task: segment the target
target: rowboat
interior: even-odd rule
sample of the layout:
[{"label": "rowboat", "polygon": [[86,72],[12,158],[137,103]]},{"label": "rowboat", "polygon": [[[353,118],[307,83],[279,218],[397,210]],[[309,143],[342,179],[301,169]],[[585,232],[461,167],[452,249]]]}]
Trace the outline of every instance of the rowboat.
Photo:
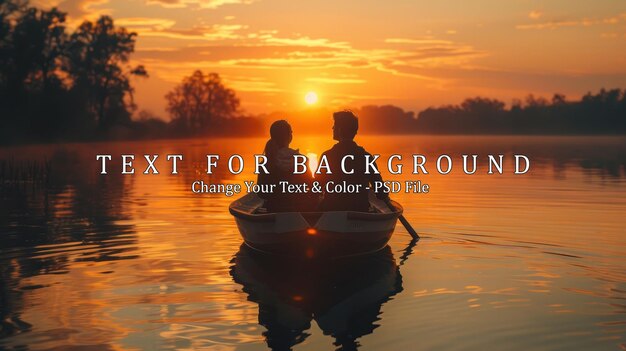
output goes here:
[{"label": "rowboat", "polygon": [[231,203],[229,210],[234,217],[244,241],[251,248],[268,253],[305,258],[328,258],[350,256],[371,253],[380,250],[386,246],[394,230],[398,217],[403,213],[403,207],[393,200],[389,206],[370,192],[369,201],[371,210],[367,212],[341,211],[317,212],[288,212],[268,213],[263,211],[263,200],[254,193],[247,194]]}]

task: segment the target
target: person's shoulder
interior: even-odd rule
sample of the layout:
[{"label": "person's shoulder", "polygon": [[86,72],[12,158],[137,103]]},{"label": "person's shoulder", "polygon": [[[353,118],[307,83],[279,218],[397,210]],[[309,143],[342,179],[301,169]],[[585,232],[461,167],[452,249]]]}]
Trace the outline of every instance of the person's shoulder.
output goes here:
[{"label": "person's shoulder", "polygon": [[284,147],[278,150],[278,155],[281,156],[285,156],[290,157],[294,155],[300,155],[299,149],[293,149],[288,147]]},{"label": "person's shoulder", "polygon": [[339,143],[336,143],[329,149],[323,152],[322,155],[327,155],[332,154],[337,152]]},{"label": "person's shoulder", "polygon": [[362,146],[355,142],[354,147],[357,152],[361,154],[367,155],[371,155],[370,153],[366,151],[366,149]]}]

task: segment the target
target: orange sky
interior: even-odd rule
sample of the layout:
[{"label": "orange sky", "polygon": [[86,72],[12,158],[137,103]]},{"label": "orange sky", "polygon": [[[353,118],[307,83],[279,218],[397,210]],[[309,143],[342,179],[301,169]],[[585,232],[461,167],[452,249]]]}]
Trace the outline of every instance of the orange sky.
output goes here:
[{"label": "orange sky", "polygon": [[319,96],[318,104],[329,108],[358,107],[367,104],[394,104],[410,110],[420,110],[428,106],[459,102],[466,97],[481,95],[500,98],[506,101],[532,93],[549,97],[557,91],[576,99],[587,91],[617,87],[626,88],[626,1],[603,0],[584,3],[564,0],[542,1],[517,0],[505,1],[481,0],[471,1],[319,1],[305,2],[290,0],[37,0],[32,3],[44,7],[57,6],[69,13],[71,27],[86,17],[93,19],[102,14],[112,15],[117,24],[139,33],[133,63],[145,64],[151,78],[136,80],[136,101],[139,107],[167,119],[164,96],[182,77],[197,69],[219,73],[229,85],[238,91],[244,111],[252,113],[305,109],[304,94],[314,90]]}]

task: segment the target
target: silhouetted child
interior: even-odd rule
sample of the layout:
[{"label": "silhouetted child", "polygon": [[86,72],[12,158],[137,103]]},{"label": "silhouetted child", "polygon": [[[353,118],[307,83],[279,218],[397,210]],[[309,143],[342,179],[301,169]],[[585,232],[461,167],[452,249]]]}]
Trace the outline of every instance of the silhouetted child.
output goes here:
[{"label": "silhouetted child", "polygon": [[309,188],[312,181],[312,177],[309,172],[302,174],[293,174],[294,166],[294,161],[293,156],[300,154],[298,150],[289,147],[293,137],[291,127],[287,121],[283,120],[278,120],[273,123],[270,128],[270,137],[265,146],[264,153],[267,158],[267,162],[266,166],[269,173],[267,175],[262,172],[258,175],[258,184],[273,184],[277,185],[274,192],[270,194],[259,194],[265,201],[264,207],[270,212],[295,212],[310,211],[316,208],[317,204],[317,196],[311,193],[302,194],[300,193],[282,193],[279,184],[280,181],[286,181],[299,184],[304,183],[309,183]]}]

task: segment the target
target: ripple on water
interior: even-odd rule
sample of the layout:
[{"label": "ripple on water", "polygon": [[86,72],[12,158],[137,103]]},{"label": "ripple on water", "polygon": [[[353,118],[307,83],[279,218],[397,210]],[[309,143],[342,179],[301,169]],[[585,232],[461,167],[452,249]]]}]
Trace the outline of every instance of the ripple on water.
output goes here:
[{"label": "ripple on water", "polygon": [[[364,138],[363,144],[382,153],[423,151],[430,157],[439,153],[457,154],[470,149],[483,153],[527,151],[533,161],[533,171],[525,176],[404,175],[396,180],[419,178],[432,186],[429,195],[398,194],[393,197],[405,206],[405,215],[423,237],[416,246],[409,246],[409,234],[398,224],[386,259],[314,267],[287,262],[265,262],[242,254],[239,232],[227,209],[233,198],[191,194],[188,184],[204,174],[200,163],[183,164],[180,176],[98,176],[92,157],[104,144],[66,147],[63,152],[76,153],[76,162],[54,176],[50,189],[16,188],[0,191],[0,274],[0,349],[47,349],[77,347],[97,349],[234,349],[257,350],[295,344],[297,350],[317,350],[359,346],[364,350],[415,349],[599,350],[626,349],[626,238],[623,231],[626,202],[625,172],[603,169],[603,163],[589,162],[597,156],[624,155],[623,139],[489,138],[488,149],[469,138],[422,137]],[[183,150],[189,156],[214,152],[250,154],[262,149],[263,139],[254,139],[242,144],[222,140],[168,141],[106,144],[112,152]],[[223,173],[210,176],[213,182],[237,182],[254,177],[250,174],[234,176]],[[301,138],[300,148],[313,152],[325,142],[316,138]],[[590,145],[571,159],[568,145],[579,150],[582,142]],[[62,152],[48,146],[37,154]]]}]

